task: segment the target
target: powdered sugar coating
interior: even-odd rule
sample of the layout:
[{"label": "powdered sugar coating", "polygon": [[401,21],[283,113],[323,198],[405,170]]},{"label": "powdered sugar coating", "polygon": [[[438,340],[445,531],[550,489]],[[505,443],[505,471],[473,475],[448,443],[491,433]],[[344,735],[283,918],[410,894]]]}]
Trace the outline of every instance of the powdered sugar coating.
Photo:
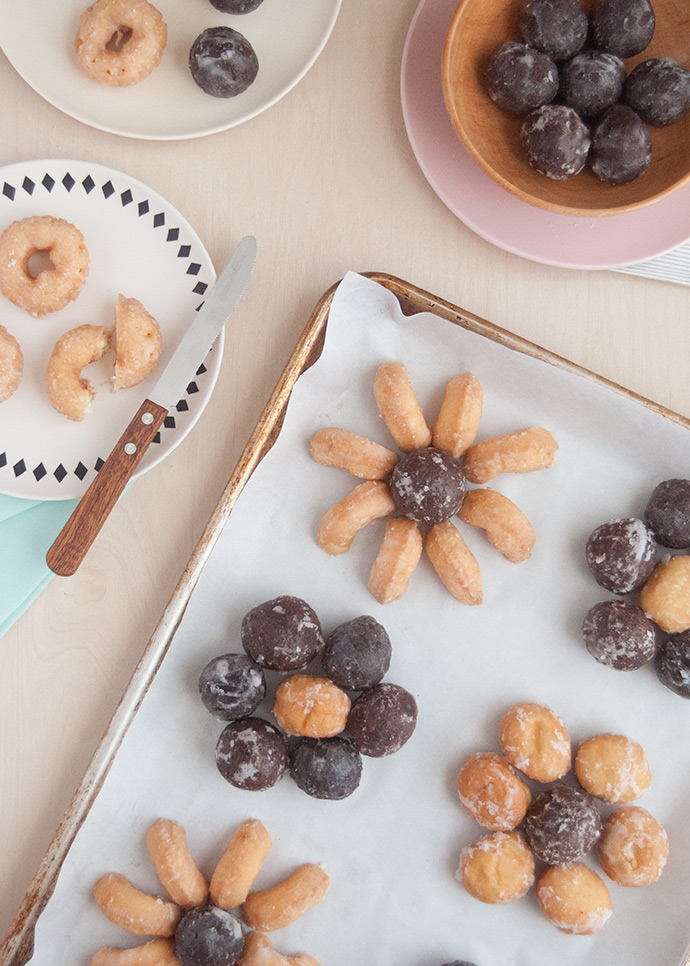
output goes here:
[{"label": "powdered sugar coating", "polygon": [[642,887],[657,881],[665,866],[669,852],[668,838],[665,829],[649,812],[638,806],[627,806],[612,813],[607,820],[598,847],[599,859],[606,874],[620,885],[630,887]]},{"label": "powdered sugar coating", "polygon": [[268,722],[256,717],[246,717],[228,724],[219,737],[215,753],[218,770],[229,783],[238,788],[253,791],[263,790],[273,786],[282,778],[288,766],[288,752],[286,740],[279,730]]},{"label": "powdered sugar coating", "polygon": [[566,60],[579,52],[583,47],[587,38],[588,20],[579,0],[528,0],[520,13],[520,29],[523,37],[528,44],[544,52],[555,61]]},{"label": "powdered sugar coating", "polygon": [[602,832],[602,820],[593,798],[586,791],[559,783],[541,794],[529,806],[522,828],[536,857],[549,864],[560,864],[574,861],[594,846]]},{"label": "powdered sugar coating", "polygon": [[572,108],[563,105],[545,104],[528,115],[521,128],[521,138],[530,166],[542,174],[555,180],[564,180],[579,173],[585,165],[591,142],[590,135],[587,127]]},{"label": "powdered sugar coating", "polygon": [[613,593],[622,594],[630,593],[644,584],[654,567],[656,548],[656,541],[652,532],[641,519],[634,518],[615,520],[598,526],[590,535],[586,543],[585,550],[586,562],[598,584]]},{"label": "powdered sugar coating", "polygon": [[609,667],[619,670],[634,670],[642,666],[653,658],[656,646],[656,632],[654,624],[636,604],[626,600],[607,600],[594,605],[587,613],[583,622],[582,632],[585,645],[590,654],[599,662]]},{"label": "powdered sugar coating", "polygon": [[514,901],[526,894],[534,882],[534,858],[525,838],[517,831],[505,832],[499,831],[488,834],[463,849],[461,853],[459,866],[456,876],[471,895],[485,903],[502,904]]},{"label": "powdered sugar coating", "polygon": [[653,531],[659,544],[674,549],[682,549],[690,547],[690,479],[670,479],[661,482],[653,490],[645,511],[645,522]]},{"label": "powdered sugar coating", "polygon": [[428,446],[404,455],[395,466],[390,479],[390,491],[397,508],[401,513],[416,522],[428,526],[443,522],[453,516],[461,506],[465,491],[465,479],[460,460],[441,450]]},{"label": "powdered sugar coating", "polygon": [[556,66],[547,55],[525,44],[511,41],[504,44],[492,53],[487,62],[485,70],[485,84],[490,97],[501,108],[513,114],[519,115],[526,114],[535,108],[552,102],[558,91],[558,71]]},{"label": "powdered sugar coating", "polygon": [[303,668],[314,659],[324,646],[324,640],[319,619],[313,609],[302,599],[287,594],[257,605],[244,616],[241,626],[241,638],[244,649],[257,664],[268,669],[286,671]]},{"label": "powdered sugar coating", "polygon": [[623,735],[603,734],[586,739],[579,747],[575,763],[575,771],[580,784],[595,797],[612,804],[626,804],[636,800],[646,792],[651,782],[651,773],[647,759],[642,746],[637,742]]},{"label": "powdered sugar coating", "polygon": [[509,831],[517,827],[523,819],[531,800],[530,790],[503,756],[490,752],[480,752],[472,755],[466,760],[458,775],[457,789],[461,804],[467,813],[481,825],[493,831]]},{"label": "powdered sugar coating", "polygon": [[505,712],[499,725],[499,739],[503,753],[512,766],[536,781],[547,782],[555,780],[566,774],[570,767],[572,754],[569,734],[561,718],[547,707],[532,703],[521,703],[513,706]]},{"label": "powdered sugar coating", "polygon": [[539,878],[536,888],[537,901],[546,918],[562,932],[573,935],[591,935],[601,930],[610,920],[612,913],[611,897],[602,878],[580,862],[570,862],[546,869]]}]

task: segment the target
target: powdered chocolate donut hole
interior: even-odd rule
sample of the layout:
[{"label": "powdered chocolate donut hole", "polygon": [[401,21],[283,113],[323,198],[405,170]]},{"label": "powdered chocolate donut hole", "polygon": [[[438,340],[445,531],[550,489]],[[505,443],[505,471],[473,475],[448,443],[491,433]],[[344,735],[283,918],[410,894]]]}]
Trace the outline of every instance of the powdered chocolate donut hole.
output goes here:
[{"label": "powdered chocolate donut hole", "polygon": [[542,174],[555,180],[564,180],[579,173],[584,167],[590,147],[590,137],[588,129],[573,109],[564,105],[547,104],[530,113],[523,123],[521,130],[521,138],[530,166]]},{"label": "powdered chocolate donut hole", "polygon": [[309,795],[318,799],[341,800],[351,795],[360,784],[362,769],[361,756],[351,743],[340,737],[323,739],[303,738],[290,753],[290,774],[298,786]]},{"label": "powdered chocolate donut hole", "polygon": [[655,15],[650,0],[596,0],[591,17],[592,40],[596,48],[616,54],[623,58],[628,58],[643,51],[650,44],[655,28]]},{"label": "powdered chocolate donut hole", "polygon": [[392,650],[389,637],[383,626],[372,617],[364,615],[342,624],[333,631],[328,638],[322,654],[322,664],[327,675],[335,684],[347,690],[363,690],[379,683],[389,668]]},{"label": "powdered chocolate donut hole", "polygon": [[218,769],[221,774],[229,783],[238,788],[251,791],[260,791],[272,787],[282,778],[288,766],[288,750],[286,740],[280,731],[268,722],[256,717],[241,718],[227,725],[221,733],[217,742],[215,756]]},{"label": "powdered chocolate donut hole", "polygon": [[244,932],[241,922],[229,912],[216,907],[197,907],[186,912],[176,929],[175,938],[175,950],[181,966],[235,966],[239,959],[244,946]]},{"label": "powdered chocolate donut hole", "polygon": [[227,654],[215,658],[206,665],[199,678],[199,691],[203,704],[211,714],[223,720],[230,721],[250,715],[254,712],[266,694],[266,683],[264,674],[260,667],[245,654]]},{"label": "powdered chocolate donut hole", "polygon": [[397,508],[402,514],[418,523],[429,526],[448,520],[461,506],[465,491],[465,479],[460,460],[441,450],[429,447],[407,453],[397,463],[390,477],[390,491]]},{"label": "powdered chocolate donut hole", "polygon": [[635,670],[650,661],[654,655],[656,646],[656,630],[654,624],[641,609],[631,602],[620,600],[607,600],[594,605],[585,616],[582,629],[583,637],[586,648],[595,659],[606,666],[623,671]]},{"label": "powdered chocolate donut hole", "polygon": [[527,114],[535,108],[553,101],[558,91],[558,71],[556,66],[546,54],[518,42],[507,42],[492,53],[487,62],[485,70],[485,84],[490,97],[498,106],[512,114],[520,115]]},{"label": "powdered chocolate donut hole", "polygon": [[532,803],[528,809],[522,828],[534,853],[541,860],[551,865],[556,865],[574,861],[594,846],[602,831],[602,820],[593,798],[586,792],[580,789],[560,784],[539,795]]},{"label": "powdered chocolate donut hole", "polygon": [[629,183],[644,173],[651,162],[652,154],[652,143],[648,129],[637,114],[628,105],[618,104],[608,109],[600,119],[593,133],[590,160],[592,171],[604,182],[615,185]]},{"label": "powdered chocolate donut hole", "polygon": [[363,692],[353,704],[347,722],[347,731],[352,743],[361,754],[371,757],[383,757],[399,751],[411,736],[416,726],[417,716],[417,705],[413,695],[396,684],[382,683]]},{"label": "powdered chocolate donut hole", "polygon": [[218,10],[224,13],[231,14],[246,14],[256,9],[264,0],[210,0],[211,5]]},{"label": "powdered chocolate donut hole", "polygon": [[645,521],[654,533],[659,544],[674,549],[682,549],[690,547],[690,479],[669,479],[658,484],[652,493],[645,511]]},{"label": "powdered chocolate donut hole", "polygon": [[625,101],[646,123],[656,127],[666,127],[682,119],[690,109],[690,72],[670,58],[655,58],[640,63],[632,70],[625,83],[624,96]]},{"label": "powdered chocolate donut hole", "polygon": [[324,640],[319,620],[313,609],[303,599],[287,595],[264,602],[244,615],[241,626],[241,638],[244,649],[257,664],[271,670],[285,671],[301,669],[311,662],[324,647]]},{"label": "powdered chocolate donut hole", "polygon": [[588,30],[588,19],[578,0],[528,0],[520,14],[520,31],[526,43],[545,53],[555,61],[566,60],[581,51],[586,41]]},{"label": "powdered chocolate donut hole", "polygon": [[599,51],[583,51],[562,66],[559,95],[561,100],[576,111],[583,119],[595,119],[620,100],[626,76],[625,66],[622,60],[613,54]]},{"label": "powdered chocolate donut hole", "polygon": [[628,593],[644,585],[654,566],[656,549],[656,541],[652,532],[642,521],[636,518],[615,520],[598,526],[588,537],[585,548],[586,562],[596,581],[599,585],[614,593],[621,594]]},{"label": "powdered chocolate donut hole", "polygon": [[690,698],[690,631],[686,631],[670,637],[659,645],[654,661],[655,671],[661,683],[677,694],[685,698]]}]

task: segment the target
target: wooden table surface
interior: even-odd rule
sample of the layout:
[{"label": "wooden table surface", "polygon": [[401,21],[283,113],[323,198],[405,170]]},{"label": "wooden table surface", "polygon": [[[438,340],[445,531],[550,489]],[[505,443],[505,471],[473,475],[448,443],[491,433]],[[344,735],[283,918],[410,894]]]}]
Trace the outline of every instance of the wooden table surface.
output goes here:
[{"label": "wooden table surface", "polygon": [[258,238],[259,255],[253,278],[227,333],[222,370],[213,397],[193,431],[168,458],[145,475],[122,498],[76,576],[55,579],[0,642],[0,935],[5,933],[142,652],[300,332],[320,295],[349,270],[394,274],[689,417],[690,288],[620,273],[553,268],[506,253],[474,234],[447,209],[429,187],[410,149],[401,112],[399,82],[402,49],[417,0],[345,0],[327,48],[297,87],[267,111],[236,129],[192,140],[152,142],[103,133],[66,116],[38,96],[0,54],[1,119],[0,165],[37,158],[69,158],[105,164],[141,180],[169,200],[195,228],[218,269],[239,237],[249,232]]}]

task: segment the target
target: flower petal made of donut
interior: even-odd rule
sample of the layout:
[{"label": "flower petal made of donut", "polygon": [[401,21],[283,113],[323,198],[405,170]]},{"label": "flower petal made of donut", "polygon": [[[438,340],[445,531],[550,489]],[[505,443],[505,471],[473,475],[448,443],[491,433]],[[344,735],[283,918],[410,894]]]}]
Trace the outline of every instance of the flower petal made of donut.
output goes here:
[{"label": "flower petal made of donut", "polygon": [[182,966],[176,954],[174,940],[170,938],[157,938],[140,945],[129,948],[103,947],[97,950],[90,962],[90,966]]},{"label": "flower petal made of donut", "polygon": [[388,485],[382,481],[373,480],[360,484],[344,499],[328,510],[322,519],[318,533],[318,542],[320,547],[331,555],[338,555],[345,552],[349,549],[354,538],[360,530],[375,519],[394,513],[395,507]]},{"label": "flower petal made of donut", "polygon": [[482,413],[483,401],[483,388],[478,379],[471,373],[463,373],[452,377],[447,384],[443,402],[433,429],[433,445],[457,458],[464,454],[475,441]]},{"label": "flower petal made of donut", "polygon": [[407,591],[409,580],[421,557],[423,545],[421,533],[416,523],[408,518],[396,517],[387,523],[384,537],[378,554],[371,569],[368,587],[373,596],[383,605],[402,598]]},{"label": "flower petal made of donut", "polygon": [[426,422],[420,405],[412,388],[407,368],[403,363],[390,362],[383,364],[378,368],[374,383],[374,393],[379,409],[380,414],[398,446],[406,452],[430,445],[433,436]]},{"label": "flower petal made of donut", "polygon": [[285,956],[274,950],[269,939],[263,933],[254,931],[249,933],[245,940],[245,945],[239,960],[238,966],[318,966],[317,960],[307,954],[303,953],[292,956]]},{"label": "flower petal made of donut", "polygon": [[467,491],[458,515],[462,521],[472,527],[484,530],[491,544],[508,560],[515,563],[522,562],[530,557],[535,541],[535,531],[525,514],[508,498],[496,491],[486,488],[477,488]]},{"label": "flower petal made of donut", "polygon": [[383,479],[390,474],[399,459],[396,453],[380,444],[341,428],[328,427],[317,432],[310,442],[312,458],[321,465],[345,469],[355,476],[367,480]]},{"label": "flower petal made of donut", "polygon": [[431,527],[426,537],[425,547],[433,567],[450,593],[462,603],[470,605],[482,604],[483,597],[479,564],[467,546],[462,536],[450,520]]},{"label": "flower petal made of donut", "polygon": [[558,445],[551,433],[546,429],[539,427],[531,427],[481,441],[471,446],[465,455],[464,472],[469,481],[476,484],[483,484],[503,473],[526,473],[551,466],[554,462]]},{"label": "flower petal made of donut", "polygon": [[93,891],[94,897],[101,910],[112,923],[135,935],[167,937],[172,936],[182,916],[182,908],[172,901],[145,893],[138,889],[125,877],[117,873],[108,873],[97,882]]},{"label": "flower petal made of donut", "polygon": [[190,853],[186,843],[186,833],[184,827],[177,821],[160,818],[151,827],[147,835],[147,847],[160,881],[174,902],[186,909],[203,904],[208,896],[208,885]]}]

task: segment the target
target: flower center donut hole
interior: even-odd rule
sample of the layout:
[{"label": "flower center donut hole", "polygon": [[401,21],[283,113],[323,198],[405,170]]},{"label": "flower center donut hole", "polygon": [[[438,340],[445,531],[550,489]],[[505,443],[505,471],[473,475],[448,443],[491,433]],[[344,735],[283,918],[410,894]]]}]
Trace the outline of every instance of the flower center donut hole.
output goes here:
[{"label": "flower center donut hole", "polygon": [[411,451],[399,460],[390,478],[390,491],[397,509],[404,515],[418,523],[429,526],[444,522],[454,515],[461,506],[465,492],[465,478],[460,461],[444,451],[432,447]]}]

